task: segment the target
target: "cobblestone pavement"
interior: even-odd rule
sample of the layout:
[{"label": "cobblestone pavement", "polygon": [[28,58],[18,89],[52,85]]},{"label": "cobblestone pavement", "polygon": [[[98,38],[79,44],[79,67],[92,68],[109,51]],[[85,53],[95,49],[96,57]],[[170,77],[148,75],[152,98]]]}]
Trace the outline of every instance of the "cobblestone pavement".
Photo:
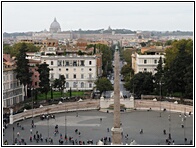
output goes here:
[{"label": "cobblestone pavement", "polygon": [[[20,122],[21,126],[25,128],[23,130],[14,123],[13,125],[9,125],[7,129],[5,129],[5,135],[1,137],[3,137],[3,141],[7,140],[9,144],[13,144],[13,126],[15,127],[14,133],[14,137],[19,139],[23,138],[27,145],[52,145],[44,140],[49,136],[53,139],[53,145],[59,145],[60,134],[62,134],[64,140],[65,131],[69,137],[73,137],[74,140],[77,139],[77,141],[84,141],[86,145],[88,140],[92,139],[94,145],[99,140],[104,137],[111,138],[111,134],[110,130],[113,125],[113,113],[99,112],[101,111],[92,110],[90,111],[78,111],[78,118],[76,112],[62,113],[55,114],[55,119],[45,120],[41,121],[39,117],[35,117],[34,120],[36,127],[32,129],[32,136],[38,131],[39,135],[41,133],[43,137],[44,141],[43,142],[39,141],[38,144],[34,139],[31,143],[29,139],[31,135],[30,131],[32,119],[30,118]],[[182,117],[178,117],[180,113],[175,113],[167,111],[162,111],[160,116],[160,111],[149,111],[145,110],[141,111],[138,110],[134,111],[121,113],[121,120],[123,131],[123,144],[125,145],[126,143],[130,144],[133,139],[140,145],[164,145],[168,144],[164,141],[168,138],[169,128],[171,132],[171,137],[175,142],[175,144],[179,145],[184,144],[184,137],[188,138],[186,144],[193,140],[193,115],[187,117],[185,121],[182,121]],[[58,125],[59,132],[56,136],[54,135],[55,125]],[[63,141],[63,144],[72,145],[72,143]],[[75,129],[78,129],[81,135],[75,133]],[[164,135],[163,133],[164,128],[168,134]],[[171,123],[168,119],[170,113],[171,115]],[[143,134],[140,134],[140,129],[143,129]],[[17,138],[17,132],[20,132],[20,136]],[[182,122],[185,126],[183,129],[181,126]],[[124,138],[128,133],[128,139]],[[107,141],[106,144],[112,144]],[[110,128],[108,133],[107,128]],[[102,118],[102,120],[99,119]]]}]

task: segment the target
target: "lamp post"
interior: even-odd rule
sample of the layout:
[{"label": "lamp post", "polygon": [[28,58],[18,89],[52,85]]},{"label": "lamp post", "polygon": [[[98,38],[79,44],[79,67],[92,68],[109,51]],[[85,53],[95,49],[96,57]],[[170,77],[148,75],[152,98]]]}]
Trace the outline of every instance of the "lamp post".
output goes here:
[{"label": "lamp post", "polygon": [[185,131],[186,125],[186,116],[187,118],[186,113],[186,106],[184,109],[183,121],[184,131],[184,145],[185,145],[187,141],[186,134],[186,129]]},{"label": "lamp post", "polygon": [[34,127],[34,118],[33,114],[34,106],[34,101],[33,103],[34,99],[33,101],[34,97],[34,88],[33,86],[32,97],[32,127]]},{"label": "lamp post", "polygon": [[65,108],[65,139],[67,143],[67,134],[66,131],[67,133],[66,126],[66,105]]},{"label": "lamp post", "polygon": [[161,116],[161,100],[162,102],[161,95],[161,87],[162,83],[161,82],[162,78],[161,76],[160,85],[160,118]]},{"label": "lamp post", "polygon": [[15,143],[15,136],[14,132],[15,128],[13,126],[13,146]]},{"label": "lamp post", "polygon": [[[78,100],[77,102],[77,106],[76,113],[76,117],[78,117]],[[77,87],[76,98],[78,98],[78,93],[77,95],[78,91],[78,84],[77,82],[76,87]]]},{"label": "lamp post", "polygon": [[[169,111],[170,109],[168,118],[169,122],[169,139],[171,139],[171,102],[169,102],[169,103],[170,106]],[[171,94],[169,98],[171,101]]]}]

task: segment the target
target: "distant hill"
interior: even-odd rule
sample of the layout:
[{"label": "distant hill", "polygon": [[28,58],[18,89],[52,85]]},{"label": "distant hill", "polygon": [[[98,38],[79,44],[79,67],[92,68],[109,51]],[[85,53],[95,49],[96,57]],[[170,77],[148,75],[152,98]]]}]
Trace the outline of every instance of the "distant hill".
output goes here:
[{"label": "distant hill", "polygon": [[151,31],[151,35],[154,36],[193,36],[193,32],[189,31],[167,31],[163,32],[157,31]]},{"label": "distant hill", "polygon": [[26,32],[22,32],[8,33],[4,32],[3,35],[3,37],[11,37],[15,38],[17,36],[32,36],[32,32],[28,32],[24,33]]},{"label": "distant hill", "polygon": [[[126,29],[116,29],[106,30],[102,29],[94,30],[80,30],[82,29],[73,31],[74,33],[87,34],[100,34],[104,33],[102,34],[112,33],[114,30],[115,34],[136,34],[136,31],[134,31]],[[189,31],[163,31],[165,32],[161,31],[142,31],[142,33],[149,32],[147,33],[151,33],[151,36],[193,36],[193,32]],[[3,37],[11,37],[15,38],[17,36],[32,36],[33,32],[22,32],[8,33],[4,32],[3,35]]]}]

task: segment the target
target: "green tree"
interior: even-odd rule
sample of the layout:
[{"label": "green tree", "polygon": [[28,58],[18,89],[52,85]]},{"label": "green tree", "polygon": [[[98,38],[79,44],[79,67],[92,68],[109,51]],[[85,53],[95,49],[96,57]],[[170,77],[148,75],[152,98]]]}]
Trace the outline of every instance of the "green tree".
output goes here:
[{"label": "green tree", "polygon": [[127,64],[123,66],[121,70],[121,74],[123,75],[125,81],[129,81],[132,76],[134,75],[134,71],[129,64]]},{"label": "green tree", "polygon": [[39,84],[41,92],[44,93],[45,93],[45,98],[47,101],[47,94],[50,90],[50,86],[49,73],[50,69],[48,67],[49,65],[45,63],[41,64],[38,66],[38,71],[40,75],[40,77],[39,75],[40,80]]},{"label": "green tree", "polygon": [[3,53],[6,54],[11,54],[12,49],[13,50],[12,48],[13,47],[8,44],[3,44]]},{"label": "green tree", "polygon": [[14,44],[12,49],[10,53],[12,57],[13,56],[17,56],[17,55],[19,52],[19,50],[23,45],[24,44],[26,45],[26,49],[27,51],[25,52],[37,52],[41,49],[40,48],[35,46],[31,43],[15,43],[17,44]]},{"label": "green tree", "polygon": [[28,62],[29,62],[27,58],[26,60],[26,54],[27,48],[26,44],[22,44],[20,49],[19,50],[19,54],[17,54],[16,59],[16,63],[17,67],[16,68],[14,71],[16,72],[16,77],[20,82],[20,84],[23,84],[24,88],[25,96],[25,100],[27,96],[26,91],[26,86],[30,85],[31,83],[31,78],[32,74],[29,70],[29,66]]},{"label": "green tree", "polygon": [[99,78],[96,82],[95,81],[96,87],[100,92],[101,94],[101,96],[104,91],[114,90],[113,89],[113,87],[111,83],[106,77],[101,77],[103,78]]},{"label": "green tree", "polygon": [[154,82],[155,92],[157,94],[159,94],[160,90],[160,87],[159,86],[163,84],[159,84],[164,82],[162,80],[164,72],[163,61],[162,57],[160,57],[158,63],[156,70],[157,70],[157,71],[154,76],[155,84]]},{"label": "green tree", "polygon": [[135,94],[140,96],[142,94],[146,95],[152,93],[153,91],[153,78],[152,73],[146,72],[140,72],[136,74],[135,74],[130,81],[126,82],[124,86],[125,86],[125,88],[131,92],[134,92]]},{"label": "green tree", "polygon": [[61,97],[62,95],[65,87],[65,83],[66,83],[64,75],[60,75],[59,79],[55,79],[53,84],[54,88],[60,89],[58,90],[61,91]]},{"label": "green tree", "polygon": [[103,76],[107,76],[109,72],[109,71],[113,71],[112,62],[112,52],[108,46],[103,44],[97,44],[96,46],[99,51],[102,52],[102,62]]},{"label": "green tree", "polygon": [[127,63],[131,65],[132,61],[132,56],[131,58],[132,53],[132,49],[127,49],[123,51],[122,54],[123,58]]},{"label": "green tree", "polygon": [[[185,39],[177,41],[171,46],[175,46],[171,48],[173,48],[177,51],[175,57],[172,58],[174,59],[168,62],[170,62],[166,68],[167,69],[165,79],[166,86],[168,90],[168,93],[175,92],[181,93],[181,97],[183,97],[187,95],[189,97],[194,97],[191,95],[192,93],[191,89],[192,91],[193,86],[192,81],[193,83],[193,66],[192,68],[193,61],[193,57],[192,55],[193,51],[192,44],[192,40],[183,40]],[[168,55],[168,51],[166,54],[166,57],[170,56]]]},{"label": "green tree", "polygon": [[84,55],[84,54],[80,49],[78,52],[78,55]]}]

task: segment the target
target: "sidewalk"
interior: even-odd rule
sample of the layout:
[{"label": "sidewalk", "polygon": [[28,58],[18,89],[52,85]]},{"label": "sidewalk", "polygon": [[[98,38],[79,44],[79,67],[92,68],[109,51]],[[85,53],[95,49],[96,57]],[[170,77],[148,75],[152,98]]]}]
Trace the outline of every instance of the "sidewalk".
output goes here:
[{"label": "sidewalk", "polygon": [[[51,114],[63,112],[69,112],[83,110],[92,110],[99,109],[99,100],[92,100],[88,99],[90,100],[85,100],[81,102],[68,102],[60,104],[51,105],[47,106],[43,106],[43,107],[25,111],[25,112],[13,115],[13,122],[19,121],[20,120],[24,120],[24,119],[33,117],[48,113]],[[147,100],[135,100],[135,106],[133,109],[137,109],[146,110],[150,109],[160,111],[160,106],[162,111],[164,109],[169,110],[175,112],[193,112],[193,106],[184,105],[180,104],[175,104],[171,102],[162,102]],[[107,109],[101,109],[101,111],[103,111],[107,112]],[[127,109],[127,111],[131,111],[132,109]],[[111,110],[108,111],[111,112]]]}]

